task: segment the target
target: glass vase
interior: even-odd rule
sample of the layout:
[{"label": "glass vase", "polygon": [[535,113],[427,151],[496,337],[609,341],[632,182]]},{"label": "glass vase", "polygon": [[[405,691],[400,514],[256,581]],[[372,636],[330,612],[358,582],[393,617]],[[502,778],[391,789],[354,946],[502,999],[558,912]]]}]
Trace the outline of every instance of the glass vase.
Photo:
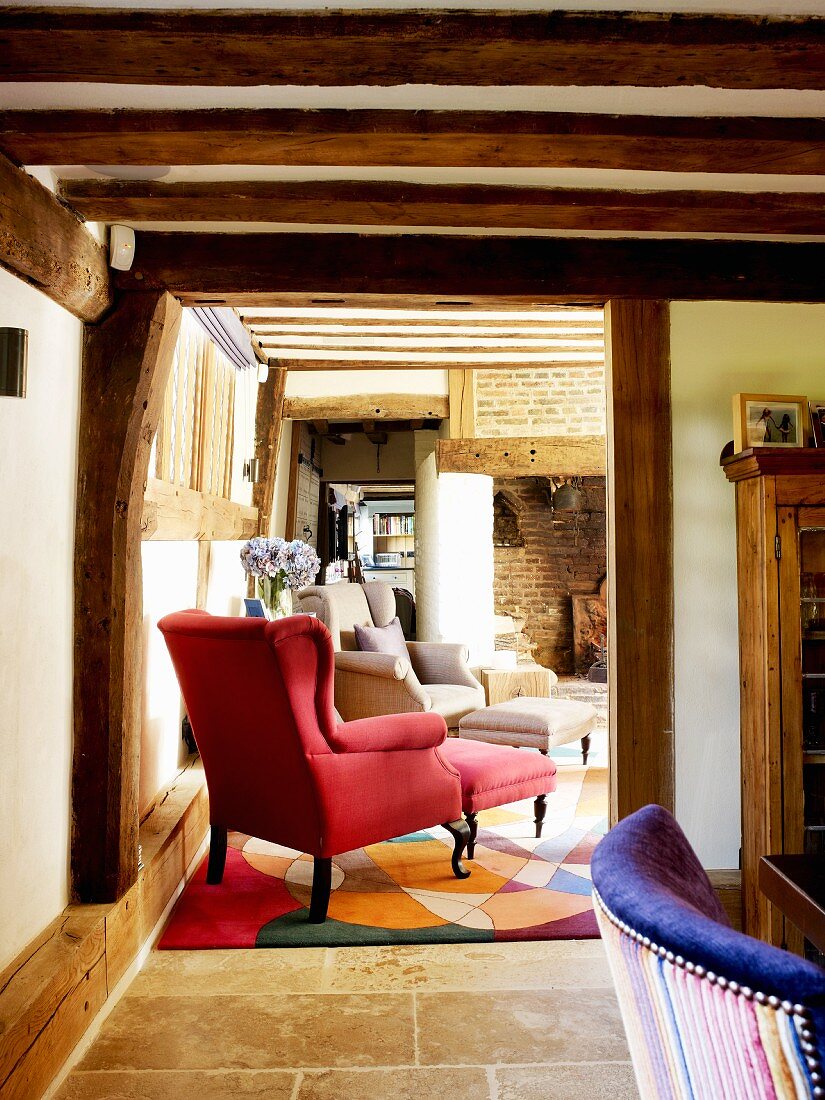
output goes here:
[{"label": "glass vase", "polygon": [[264,604],[268,611],[270,619],[277,619],[289,616],[293,613],[292,608],[292,600],[291,589],[287,587],[285,574],[281,571],[273,577],[267,576],[257,578],[258,595]]}]

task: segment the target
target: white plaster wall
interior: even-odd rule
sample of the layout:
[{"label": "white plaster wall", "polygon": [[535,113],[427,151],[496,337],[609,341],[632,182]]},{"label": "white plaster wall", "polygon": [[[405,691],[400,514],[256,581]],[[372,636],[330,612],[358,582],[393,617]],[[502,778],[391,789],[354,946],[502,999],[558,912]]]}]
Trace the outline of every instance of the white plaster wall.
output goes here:
[{"label": "white plaster wall", "polygon": [[411,369],[397,370],[381,370],[291,371],[287,374],[286,397],[327,397],[359,395],[363,393],[378,394],[433,394],[446,395],[448,391],[448,370]]},{"label": "white plaster wall", "polygon": [[240,559],[240,551],[245,541],[212,542],[211,559],[206,610],[213,614],[228,616],[237,616],[242,614],[242,600],[246,594],[247,580]]},{"label": "white plaster wall", "polygon": [[279,443],[274,492],[274,501],[270,523],[269,537],[284,537],[288,501],[289,469],[292,441],[293,421],[285,421],[282,426]]},{"label": "white plaster wall", "polygon": [[25,400],[0,397],[0,735],[0,969],[65,908],[69,894],[68,878],[72,733],[72,678],[73,554],[80,371],[81,323],[38,291],[0,269],[0,326],[22,327],[29,331],[28,390]]},{"label": "white plaster wall", "polygon": [[706,867],[738,867],[740,839],[738,642],[734,492],[719,467],[719,452],[733,436],[731,398],[736,392],[797,393],[825,400],[825,305],[739,303],[674,303],[671,308],[674,498],[676,774],[676,814]]},{"label": "white plaster wall", "polygon": [[387,443],[378,448],[362,433],[353,433],[344,446],[337,446],[324,441],[321,463],[324,473],[324,480],[337,482],[388,481],[412,479],[415,473],[413,432],[389,434]]},{"label": "white plaster wall", "polygon": [[470,648],[470,664],[482,664],[489,660],[494,649],[493,562],[493,479],[483,475],[437,474],[434,448],[438,432],[416,432],[416,601],[418,638],[423,641],[462,642]]}]

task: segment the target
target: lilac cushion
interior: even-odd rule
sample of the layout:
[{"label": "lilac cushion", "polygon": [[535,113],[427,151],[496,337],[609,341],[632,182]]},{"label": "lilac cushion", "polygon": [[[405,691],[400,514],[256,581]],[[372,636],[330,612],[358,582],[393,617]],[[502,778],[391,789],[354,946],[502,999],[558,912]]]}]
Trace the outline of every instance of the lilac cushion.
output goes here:
[{"label": "lilac cushion", "polygon": [[360,651],[390,654],[410,661],[410,657],[399,618],[395,616],[385,627],[370,627],[354,624],[354,629],[357,647]]}]

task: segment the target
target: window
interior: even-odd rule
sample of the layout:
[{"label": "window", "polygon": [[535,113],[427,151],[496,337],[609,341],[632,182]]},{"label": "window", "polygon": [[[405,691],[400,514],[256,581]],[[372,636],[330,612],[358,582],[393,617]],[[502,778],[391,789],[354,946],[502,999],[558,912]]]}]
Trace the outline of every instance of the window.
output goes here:
[{"label": "window", "polygon": [[207,336],[194,319],[185,310],[150,461],[150,476],[220,497],[230,498],[231,493],[234,434],[235,367]]}]

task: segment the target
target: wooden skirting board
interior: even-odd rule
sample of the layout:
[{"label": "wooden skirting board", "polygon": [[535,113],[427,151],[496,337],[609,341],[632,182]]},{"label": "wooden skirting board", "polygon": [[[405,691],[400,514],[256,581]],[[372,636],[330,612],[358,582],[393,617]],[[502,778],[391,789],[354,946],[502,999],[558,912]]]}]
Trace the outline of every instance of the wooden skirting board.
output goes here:
[{"label": "wooden skirting board", "polygon": [[436,453],[438,472],[471,473],[499,477],[560,476],[568,475],[589,476],[603,476],[606,471],[606,445],[604,437],[597,436],[567,437],[499,437],[438,440]]},{"label": "wooden skirting board", "polygon": [[209,829],[208,798],[202,769],[197,758],[192,758],[182,772],[161,794],[139,830],[144,865],[131,889],[114,904],[69,905],[0,975],[0,1096],[5,1100],[30,1100],[41,1095],[51,1083],[149,937],[182,880],[193,870],[192,863]]},{"label": "wooden skirting board", "polygon": [[145,493],[142,524],[142,540],[187,540],[210,541],[245,539],[257,534],[258,509],[157,479],[149,479]]},{"label": "wooden skirting board", "polygon": [[718,869],[707,871],[708,876],[731,922],[732,927],[737,930],[742,931],[742,906],[741,871],[737,869]]}]

